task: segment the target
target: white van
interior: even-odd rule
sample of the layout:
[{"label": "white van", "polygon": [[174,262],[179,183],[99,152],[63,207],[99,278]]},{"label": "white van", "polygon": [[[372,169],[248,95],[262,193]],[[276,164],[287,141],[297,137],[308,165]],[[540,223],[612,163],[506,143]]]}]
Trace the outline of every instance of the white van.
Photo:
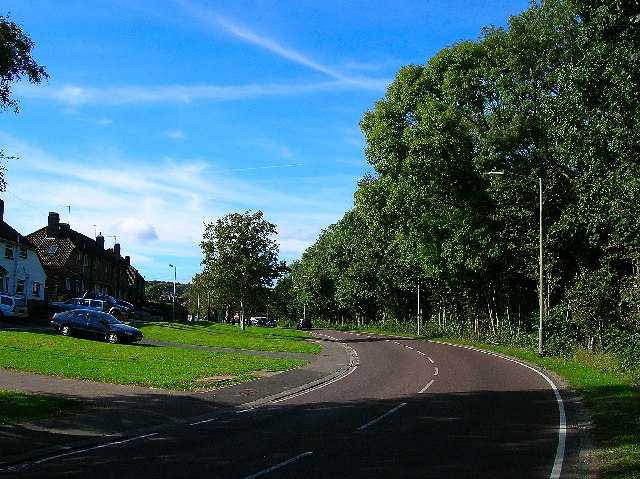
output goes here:
[{"label": "white van", "polygon": [[17,317],[26,318],[28,315],[27,303],[25,298],[15,297],[4,294],[0,294],[0,320],[4,317]]}]

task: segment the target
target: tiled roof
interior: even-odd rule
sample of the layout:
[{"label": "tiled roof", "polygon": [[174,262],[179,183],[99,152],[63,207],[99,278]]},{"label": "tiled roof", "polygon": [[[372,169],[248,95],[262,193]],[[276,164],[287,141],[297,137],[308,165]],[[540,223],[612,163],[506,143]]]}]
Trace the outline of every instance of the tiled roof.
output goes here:
[{"label": "tiled roof", "polygon": [[[61,224],[56,238],[47,237],[47,227],[42,228],[28,235],[28,238],[37,245],[38,252],[44,267],[63,267],[68,260],[71,254],[75,251],[81,251],[101,260],[113,264],[121,263],[124,267],[126,261],[120,257],[115,255],[112,249],[102,249],[95,240],[73,230],[67,224]],[[57,247],[54,252],[51,248],[55,246]]]},{"label": "tiled roof", "polygon": [[32,249],[36,249],[36,247],[27,237],[23,236],[5,222],[0,220],[0,239],[9,242],[18,243],[24,246]]}]

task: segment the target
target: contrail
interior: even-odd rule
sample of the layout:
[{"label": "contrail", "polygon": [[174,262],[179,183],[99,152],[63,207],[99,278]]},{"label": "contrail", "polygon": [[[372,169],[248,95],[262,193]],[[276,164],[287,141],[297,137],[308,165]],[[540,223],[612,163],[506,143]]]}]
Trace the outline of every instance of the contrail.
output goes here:
[{"label": "contrail", "polygon": [[238,171],[244,171],[264,169],[282,168],[303,166],[303,164],[287,164],[283,165],[274,165],[266,166],[250,167],[230,169],[215,170],[213,173],[227,172]]}]

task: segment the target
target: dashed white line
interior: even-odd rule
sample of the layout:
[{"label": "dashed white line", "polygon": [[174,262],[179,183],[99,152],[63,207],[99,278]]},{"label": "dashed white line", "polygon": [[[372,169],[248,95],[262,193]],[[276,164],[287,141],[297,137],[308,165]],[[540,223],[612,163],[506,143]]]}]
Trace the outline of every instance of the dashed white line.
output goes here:
[{"label": "dashed white line", "polygon": [[375,419],[364,425],[359,427],[358,430],[363,430],[376,423],[394,413],[406,405],[407,404],[403,402],[391,410]]},{"label": "dashed white line", "polygon": [[314,453],[312,452],[306,452],[295,457],[281,463],[259,472],[249,476],[248,476],[243,479],[252,479],[274,471],[305,457]]},{"label": "dashed white line", "polygon": [[428,382],[426,386],[419,391],[419,394],[421,394],[425,392],[434,382],[434,380],[433,379]]},{"label": "dashed white line", "polygon": [[2,470],[17,470],[26,468],[61,458],[75,455],[116,445],[124,444],[130,442],[158,435],[160,433],[151,433],[149,434],[143,435],[122,440],[106,443],[91,447],[76,450],[47,457],[33,462],[25,463],[15,466],[11,466]]},{"label": "dashed white line", "polygon": [[208,423],[217,420],[217,418],[211,418],[203,420],[195,422],[194,422],[188,425],[193,426]]}]

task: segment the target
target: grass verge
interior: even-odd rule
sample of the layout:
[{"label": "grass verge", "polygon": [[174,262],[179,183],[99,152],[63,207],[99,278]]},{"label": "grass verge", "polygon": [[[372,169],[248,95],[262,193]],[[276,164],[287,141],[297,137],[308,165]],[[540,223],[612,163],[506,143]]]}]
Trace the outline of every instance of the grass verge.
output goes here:
[{"label": "grass verge", "polygon": [[[0,368],[5,368],[54,376],[118,384],[168,389],[185,390],[217,387],[258,378],[257,371],[281,371],[299,367],[307,362],[298,360],[264,357],[143,344],[117,345],[77,338],[68,338],[48,331],[28,332],[4,332],[0,337]],[[216,377],[232,378],[219,381],[208,379]]]},{"label": "grass verge", "polygon": [[0,425],[20,423],[51,417],[68,413],[75,411],[82,406],[81,402],[65,398],[24,393],[20,392],[0,390]]},{"label": "grass verge", "polygon": [[244,332],[238,326],[202,321],[188,323],[182,323],[160,322],[135,325],[142,330],[145,338],[186,344],[244,350],[269,351],[314,354],[320,354],[321,346],[314,342],[310,342],[311,336],[307,333],[295,330],[278,328],[253,327],[248,326]]}]

